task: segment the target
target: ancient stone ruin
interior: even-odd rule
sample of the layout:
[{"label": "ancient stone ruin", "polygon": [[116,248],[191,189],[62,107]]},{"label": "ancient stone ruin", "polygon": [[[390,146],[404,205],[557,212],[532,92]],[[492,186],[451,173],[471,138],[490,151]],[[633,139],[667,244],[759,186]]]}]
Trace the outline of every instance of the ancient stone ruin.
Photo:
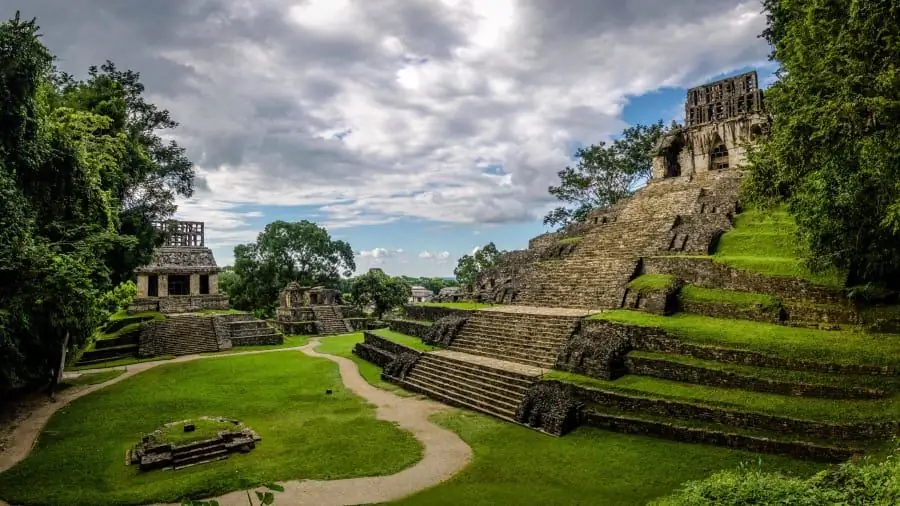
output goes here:
[{"label": "ancient stone ruin", "polygon": [[[150,434],[143,436],[141,442],[129,450],[126,461],[130,465],[136,465],[142,471],[165,469],[177,470],[199,464],[227,459],[234,452],[249,453],[262,438],[253,430],[237,420],[218,417],[202,417],[197,419],[169,423]],[[173,431],[188,435],[197,434],[193,437],[173,437]]]},{"label": "ancient stone ruin", "polygon": [[360,318],[357,311],[343,303],[341,292],[337,290],[320,287],[303,287],[295,282],[290,282],[281,293],[274,323],[285,334],[303,335],[316,334],[324,335],[349,333],[365,326],[365,318]]},{"label": "ancient stone ruin", "polygon": [[[883,416],[848,418],[862,405],[880,414],[886,408],[863,402],[897,396],[900,367],[861,357],[847,361],[835,348],[821,359],[828,333],[850,325],[867,324],[864,311],[850,303],[841,289],[792,275],[768,274],[712,255],[740,211],[740,189],[748,146],[769,131],[770,122],[755,71],[688,90],[685,127],[668,132],[656,148],[651,180],[628,199],[590,213],[585,221],[533,238],[526,249],[502,254],[497,267],[481,274],[469,291],[437,296],[436,301],[472,300],[493,303],[476,310],[436,305],[407,305],[405,318],[390,321],[391,331],[419,337],[438,350],[415,350],[376,332],[367,332],[353,353],[384,368],[382,378],[446,403],[476,410],[558,436],[581,424],[616,431],[836,462],[888,443],[900,429],[900,421]],[[762,348],[763,338],[797,326],[815,330],[808,334],[787,333],[816,353],[802,357],[793,349]],[[806,397],[827,399],[846,417],[835,419],[832,412],[791,410]],[[771,409],[762,409],[763,396],[784,395]],[[702,398],[711,388],[730,400],[724,403]],[[687,322],[708,322],[699,338]],[[624,376],[640,376],[640,382],[618,382]],[[712,328],[720,329],[725,337],[711,338]],[[739,233],[730,240],[747,240]]]},{"label": "ancient stone ruin", "polygon": [[172,221],[155,223],[156,228],[165,236],[165,243],[155,251],[153,259],[150,264],[136,269],[138,292],[134,302],[129,310],[133,312],[158,311],[165,313],[180,313],[210,309],[224,310],[228,308],[227,297],[218,293],[218,274],[221,269],[217,266],[211,249],[205,246],[204,222]]}]

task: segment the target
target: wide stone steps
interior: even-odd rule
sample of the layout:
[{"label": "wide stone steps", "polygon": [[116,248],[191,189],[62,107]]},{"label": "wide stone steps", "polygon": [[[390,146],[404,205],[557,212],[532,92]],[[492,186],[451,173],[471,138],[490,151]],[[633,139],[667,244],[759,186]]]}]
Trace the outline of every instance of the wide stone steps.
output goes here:
[{"label": "wide stone steps", "polygon": [[[438,356],[426,352],[420,359],[401,383],[407,388],[419,392],[446,403],[483,412],[511,422],[515,421],[516,412],[523,399],[532,379],[499,369],[492,369],[486,366]],[[491,371],[489,381],[487,373],[480,377],[478,371],[484,373]]]},{"label": "wide stone steps", "polygon": [[505,360],[528,365],[544,369],[551,369],[556,363],[555,357],[549,359],[545,353],[530,353],[527,351],[515,351],[510,348],[504,348],[482,344],[475,345],[467,343],[460,343],[454,342],[450,349],[456,351],[501,360]]},{"label": "wide stone steps", "polygon": [[340,309],[334,306],[311,306],[316,319],[316,327],[318,332],[323,335],[336,334],[343,334],[351,332],[350,328],[347,324]]}]

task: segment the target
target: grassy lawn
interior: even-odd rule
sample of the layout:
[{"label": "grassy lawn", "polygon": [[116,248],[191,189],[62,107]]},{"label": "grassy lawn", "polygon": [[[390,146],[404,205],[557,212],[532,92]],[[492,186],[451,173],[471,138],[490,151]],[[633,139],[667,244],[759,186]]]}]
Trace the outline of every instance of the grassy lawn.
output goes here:
[{"label": "grassy lawn", "polygon": [[679,298],[686,301],[702,303],[722,303],[745,308],[760,307],[770,309],[775,308],[779,306],[779,301],[774,297],[764,294],[729,290],[704,288],[691,285],[684,285],[679,292]]},{"label": "grassy lawn", "polygon": [[772,276],[796,277],[817,284],[834,287],[842,287],[842,276],[836,271],[816,273],[810,271],[803,263],[804,252],[798,248],[797,226],[787,211],[782,208],[767,210],[749,209],[735,216],[734,228],[721,237],[714,256],[715,260],[735,268],[758,272]]},{"label": "grassy lawn", "polygon": [[712,387],[636,375],[629,375],[610,381],[559,371],[552,371],[545,375],[545,379],[554,379],[588,387],[647,397],[673,400],[743,411],[757,412],[808,420],[838,423],[873,420],[895,420],[900,418],[900,399],[897,395],[885,399],[869,400],[840,400],[806,397],[787,396],[737,389]]},{"label": "grassy lawn", "polygon": [[583,427],[562,438],[554,438],[523,427],[471,412],[455,410],[432,417],[441,425],[457,433],[473,448],[474,458],[471,465],[445,483],[395,503],[406,506],[459,505],[601,505],[620,506],[643,505],[654,498],[670,494],[685,481],[704,478],[715,471],[736,468],[743,463],[770,471],[778,471],[799,476],[808,476],[825,467],[820,464],[770,455],[761,455],[708,445],[688,444],[641,436],[621,434]]},{"label": "grassy lawn", "polygon": [[127,313],[126,310],[120,310],[110,316],[108,320],[111,321],[116,321],[126,319],[134,318],[151,317],[155,320],[162,320],[167,318],[163,313],[157,312],[143,312],[132,314]]},{"label": "grassy lawn", "polygon": [[372,385],[395,393],[402,396],[413,395],[394,384],[382,380],[381,375],[382,369],[376,365],[362,359],[352,353],[352,350],[357,343],[362,343],[364,339],[362,332],[344,335],[328,337],[323,338],[320,345],[314,349],[319,352],[339,356],[350,359],[357,364],[360,374]]},{"label": "grassy lawn", "polygon": [[495,306],[496,305],[482,303],[470,302],[448,302],[444,303],[436,302],[422,302],[415,305],[431,307],[442,307],[451,309],[472,310],[477,310]]},{"label": "grassy lawn", "polygon": [[[195,497],[216,495],[242,487],[244,479],[257,484],[288,479],[328,479],[393,474],[421,459],[421,447],[410,434],[389,423],[375,420],[373,408],[343,387],[336,365],[327,360],[308,357],[300,353],[271,353],[162,365],[74,401],[51,417],[29,458],[0,476],[0,498],[15,504],[89,505],[173,502],[189,495]],[[124,463],[125,451],[140,440],[141,435],[153,431],[167,423],[206,415],[236,418],[257,431],[263,439],[252,453],[232,455],[229,459],[180,470],[141,473]]]},{"label": "grassy lawn", "polygon": [[749,321],[717,318],[681,313],[665,317],[637,311],[614,310],[590,316],[591,319],[599,319],[635,325],[659,328],[690,342],[756,351],[790,358],[805,359],[827,363],[848,364],[861,364],[900,367],[900,341],[893,335],[867,333],[857,329],[829,331]]},{"label": "grassy lawn", "polygon": [[436,349],[435,347],[424,343],[421,338],[404,334],[387,329],[378,329],[370,331],[371,333],[388,340],[419,351],[432,351]]},{"label": "grassy lawn", "polygon": [[627,284],[628,288],[632,290],[636,290],[640,293],[653,292],[667,289],[675,284],[676,279],[673,275],[659,274],[646,274],[638,277]]}]

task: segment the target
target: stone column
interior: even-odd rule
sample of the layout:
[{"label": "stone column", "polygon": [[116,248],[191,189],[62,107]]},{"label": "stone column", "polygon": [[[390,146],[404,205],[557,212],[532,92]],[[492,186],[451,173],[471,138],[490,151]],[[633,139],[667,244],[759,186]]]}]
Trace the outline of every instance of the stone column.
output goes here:
[{"label": "stone column", "polygon": [[158,277],[158,297],[168,297],[168,274],[160,274]]},{"label": "stone column", "polygon": [[218,275],[215,273],[209,273],[209,295],[219,295],[218,284]]},{"label": "stone column", "polygon": [[195,296],[200,294],[200,274],[194,273],[190,275],[190,292],[189,290],[190,295]]},{"label": "stone column", "polygon": [[148,297],[148,276],[145,274],[139,274],[137,277],[137,297],[140,298]]}]

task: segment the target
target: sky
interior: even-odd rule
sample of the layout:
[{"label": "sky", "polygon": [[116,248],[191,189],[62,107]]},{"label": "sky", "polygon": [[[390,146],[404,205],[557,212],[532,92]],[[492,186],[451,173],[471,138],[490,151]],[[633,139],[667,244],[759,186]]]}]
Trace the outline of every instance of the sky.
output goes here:
[{"label": "sky", "polygon": [[83,78],[89,66],[109,61],[141,73],[148,100],[170,111],[180,127],[167,135],[184,147],[196,166],[195,195],[179,203],[178,219],[206,222],[206,239],[220,265],[230,265],[234,245],[253,241],[266,224],[276,220],[317,222],[354,248],[358,273],[378,266],[390,275],[451,276],[459,257],[490,241],[505,250],[526,248],[528,239],[547,231],[540,218],[556,205],[547,191],[578,147],[610,139],[630,124],[682,119],[686,88],[755,68],[764,84],[772,80],[767,44],[758,37],[766,23],[759,0],[0,0],[1,14],[38,18],[45,44],[58,56],[61,69]]}]

